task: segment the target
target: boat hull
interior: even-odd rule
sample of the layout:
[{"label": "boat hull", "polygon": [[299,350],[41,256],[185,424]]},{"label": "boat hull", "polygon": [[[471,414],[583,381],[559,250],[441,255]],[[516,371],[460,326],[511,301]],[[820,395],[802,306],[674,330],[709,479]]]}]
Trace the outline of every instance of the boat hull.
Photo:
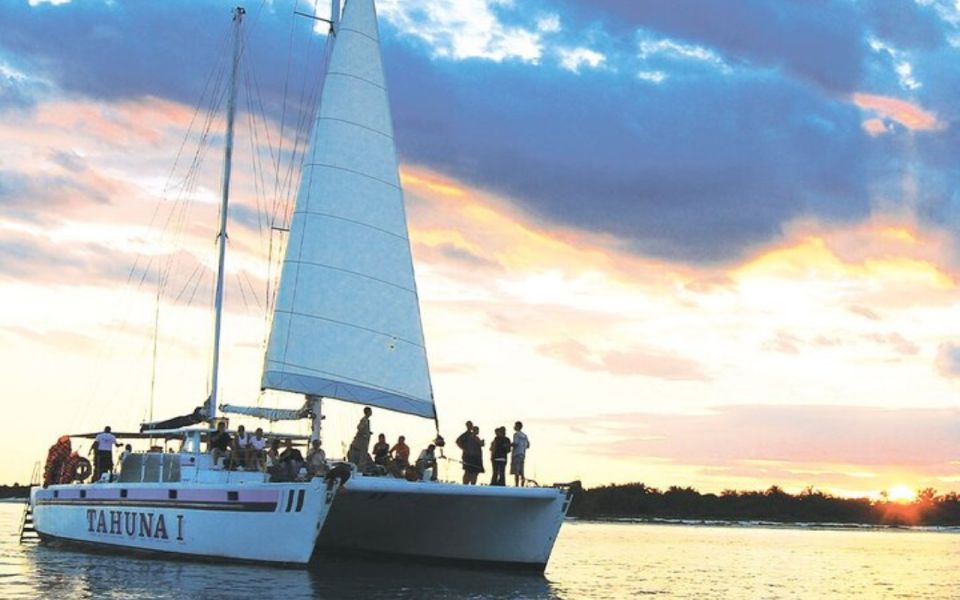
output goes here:
[{"label": "boat hull", "polygon": [[405,481],[386,477],[353,477],[342,487],[317,541],[317,549],[322,552],[377,553],[405,557],[544,571],[571,499],[568,491],[554,488],[516,488]]},{"label": "boat hull", "polygon": [[281,484],[205,485],[178,483],[153,483],[59,485],[34,489],[31,494],[34,526],[41,539],[101,550],[112,550],[137,554],[157,554],[218,560],[300,565],[307,564],[313,551],[317,535],[327,516],[336,491],[336,484],[316,479],[310,482]]}]

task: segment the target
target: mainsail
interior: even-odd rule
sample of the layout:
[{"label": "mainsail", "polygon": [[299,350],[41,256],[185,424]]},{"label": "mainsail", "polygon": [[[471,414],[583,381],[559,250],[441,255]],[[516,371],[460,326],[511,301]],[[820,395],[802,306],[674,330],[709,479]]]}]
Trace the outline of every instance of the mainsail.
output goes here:
[{"label": "mainsail", "polygon": [[435,415],[395,149],[392,124],[379,47],[377,19],[372,0],[349,0],[344,8],[324,82],[319,110],[303,170],[283,266],[261,387],[340,399],[426,417]]}]

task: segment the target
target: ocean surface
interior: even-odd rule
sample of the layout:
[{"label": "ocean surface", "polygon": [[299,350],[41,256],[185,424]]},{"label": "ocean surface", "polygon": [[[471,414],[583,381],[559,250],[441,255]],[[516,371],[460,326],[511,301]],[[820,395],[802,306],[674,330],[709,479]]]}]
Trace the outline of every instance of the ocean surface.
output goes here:
[{"label": "ocean surface", "polygon": [[937,598],[960,598],[960,532],[877,529],[833,529],[755,525],[733,526],[570,521],[565,524],[545,574],[533,575],[387,561],[326,559],[305,570],[296,570],[141,559],[52,548],[38,543],[18,544],[17,534],[22,504],[0,503],[0,598],[108,598],[125,599],[344,598],[355,599],[631,598],[656,595],[668,598]]}]

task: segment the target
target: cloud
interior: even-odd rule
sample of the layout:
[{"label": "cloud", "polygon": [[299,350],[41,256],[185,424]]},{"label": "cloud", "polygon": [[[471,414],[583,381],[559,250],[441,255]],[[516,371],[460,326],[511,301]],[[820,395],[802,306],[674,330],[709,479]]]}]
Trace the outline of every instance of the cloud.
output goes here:
[{"label": "cloud", "polygon": [[596,436],[588,451],[601,455],[663,458],[682,464],[735,467],[747,461],[774,461],[785,463],[878,467],[909,466],[940,472],[953,471],[951,464],[960,448],[956,433],[956,411],[948,409],[890,409],[844,406],[810,406],[728,405],[714,408],[706,414],[672,415],[645,413],[614,414],[572,420],[579,426],[595,432],[602,428],[603,435]]},{"label": "cloud", "polygon": [[581,343],[571,339],[540,345],[537,350],[542,354],[583,370],[604,372],[615,375],[640,375],[675,381],[705,381],[709,379],[702,366],[692,360],[661,350],[636,346],[623,350],[594,351]]},{"label": "cloud", "polygon": [[585,47],[576,47],[578,48],[559,49],[560,62],[562,67],[574,73],[579,73],[582,67],[597,68],[604,63],[606,57],[600,53]]},{"label": "cloud", "polygon": [[937,355],[936,364],[938,370],[941,375],[948,378],[955,378],[960,377],[960,344],[948,341],[940,344]]},{"label": "cloud", "polygon": [[462,60],[474,58],[500,62],[506,60],[517,60],[537,64],[543,53],[542,33],[559,31],[559,19],[555,16],[546,16],[538,20],[536,29],[506,25],[496,15],[493,7],[500,3],[487,0],[441,0],[420,5],[395,1],[387,1],[379,3],[379,13],[407,36],[413,37],[426,44],[435,58]]},{"label": "cloud", "polygon": [[[830,90],[847,91],[859,80],[864,49],[858,11],[855,5],[840,1],[815,4],[774,2],[756,0],[734,3],[703,3],[696,0],[658,0],[643,2],[620,2],[616,0],[581,2],[579,10],[587,18],[603,15],[612,29],[620,30],[642,28],[665,35],[682,43],[699,46],[734,63],[745,63],[783,69],[795,76],[813,81]],[[810,39],[817,39],[817,44],[809,44]]]},{"label": "cloud", "polygon": [[[919,131],[935,131],[944,127],[934,114],[929,112],[910,102],[893,98],[876,95],[860,93],[855,93],[852,97],[854,103],[860,108],[880,117],[894,121],[910,130]],[[873,128],[880,132],[877,126],[866,126],[869,132]]]}]

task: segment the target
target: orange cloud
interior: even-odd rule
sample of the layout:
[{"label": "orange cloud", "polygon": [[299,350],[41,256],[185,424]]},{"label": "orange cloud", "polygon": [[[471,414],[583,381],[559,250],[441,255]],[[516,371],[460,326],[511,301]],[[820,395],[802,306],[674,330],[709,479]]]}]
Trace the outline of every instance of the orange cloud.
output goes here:
[{"label": "orange cloud", "polygon": [[911,130],[930,131],[942,129],[943,125],[932,112],[926,111],[916,105],[904,100],[884,96],[861,93],[855,93],[852,97],[853,103],[863,110],[872,112],[877,117],[866,120],[863,124],[864,128],[872,135],[878,135],[886,131],[882,119],[891,119]]}]

